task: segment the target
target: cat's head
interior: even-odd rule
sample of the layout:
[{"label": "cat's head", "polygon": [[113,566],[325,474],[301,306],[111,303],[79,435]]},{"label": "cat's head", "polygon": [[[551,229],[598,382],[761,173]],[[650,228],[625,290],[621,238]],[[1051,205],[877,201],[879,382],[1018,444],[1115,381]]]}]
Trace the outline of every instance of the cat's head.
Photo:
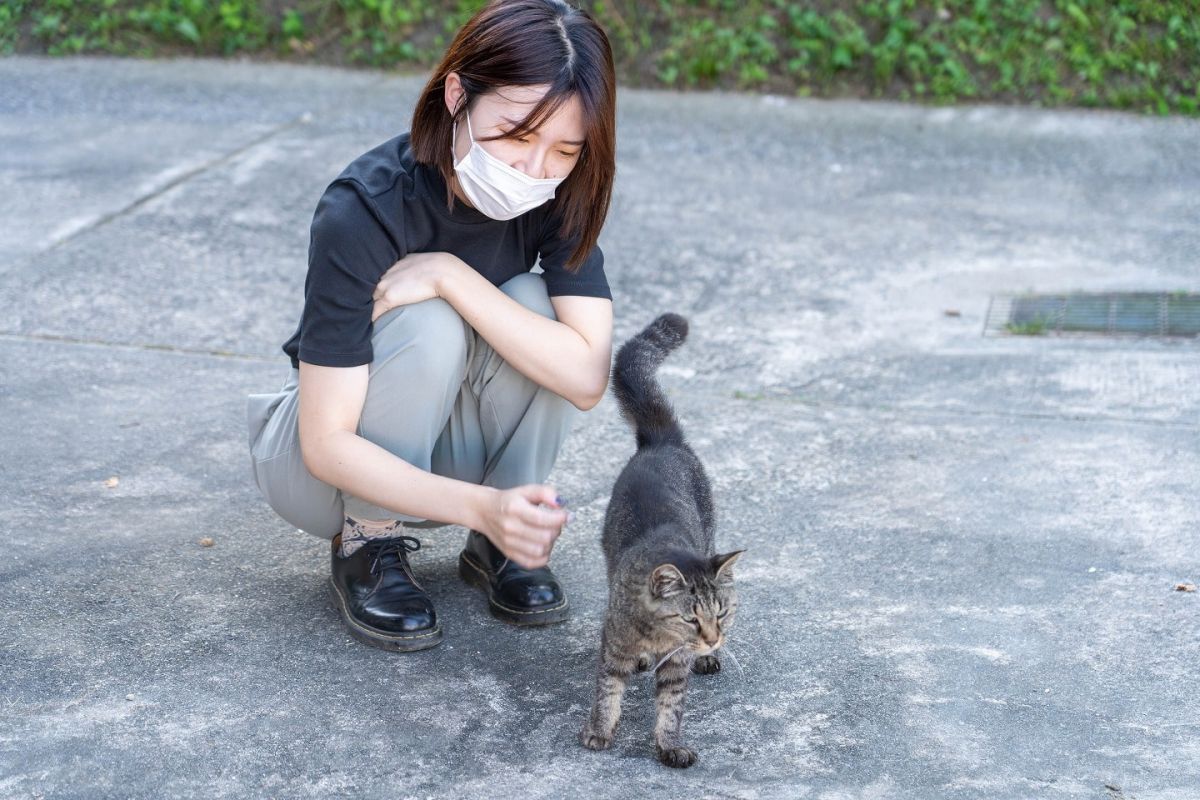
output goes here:
[{"label": "cat's head", "polygon": [[725,633],[732,625],[736,616],[737,600],[731,567],[745,550],[739,550],[705,559],[693,556],[671,558],[658,565],[650,572],[648,589],[649,603],[660,633],[666,634],[699,655],[707,655],[724,645]]}]

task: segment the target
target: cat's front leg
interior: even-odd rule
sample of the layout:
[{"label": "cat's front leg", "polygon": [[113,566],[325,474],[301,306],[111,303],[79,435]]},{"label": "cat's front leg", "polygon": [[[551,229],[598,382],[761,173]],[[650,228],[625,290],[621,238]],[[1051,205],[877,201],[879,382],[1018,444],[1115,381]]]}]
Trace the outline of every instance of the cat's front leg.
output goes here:
[{"label": "cat's front leg", "polygon": [[691,667],[691,658],[682,654],[676,654],[661,665],[656,673],[656,718],[654,737],[656,754],[660,761],[670,767],[685,768],[695,763],[698,755],[682,743],[682,719],[688,678]]},{"label": "cat's front leg", "polygon": [[580,739],[583,745],[594,750],[603,750],[610,748],[620,716],[622,698],[629,678],[636,670],[636,657],[622,652],[610,646],[608,636],[602,636],[600,662],[597,673],[594,702],[588,721],[581,732]]}]

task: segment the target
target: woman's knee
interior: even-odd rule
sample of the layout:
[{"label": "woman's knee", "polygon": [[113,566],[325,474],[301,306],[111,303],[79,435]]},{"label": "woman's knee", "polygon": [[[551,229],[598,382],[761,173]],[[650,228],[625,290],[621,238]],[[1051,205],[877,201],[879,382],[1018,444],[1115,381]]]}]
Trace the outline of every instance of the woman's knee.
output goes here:
[{"label": "woman's knee", "polygon": [[533,273],[523,273],[500,285],[502,291],[525,307],[551,319],[557,319],[549,297],[545,281],[540,275]]},{"label": "woman's knee", "polygon": [[404,359],[404,371],[413,378],[437,382],[440,378],[461,381],[468,349],[469,333],[467,324],[448,302],[440,298],[432,298],[428,300],[391,309],[376,320],[372,338],[374,352],[371,367],[372,374],[399,359]]},{"label": "woman's knee", "polygon": [[451,413],[467,374],[469,350],[469,329],[465,322],[445,300],[433,299],[392,309],[377,320],[372,340],[374,349],[365,401],[359,419],[358,434],[419,468],[428,470],[432,450]]}]

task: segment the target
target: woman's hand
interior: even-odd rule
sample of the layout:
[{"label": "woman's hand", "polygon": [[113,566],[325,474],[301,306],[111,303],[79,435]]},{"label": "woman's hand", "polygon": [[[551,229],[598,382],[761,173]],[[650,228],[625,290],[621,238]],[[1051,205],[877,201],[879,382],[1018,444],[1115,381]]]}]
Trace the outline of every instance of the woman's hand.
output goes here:
[{"label": "woman's hand", "polygon": [[[551,551],[563,527],[574,516],[561,509],[561,503],[554,489],[547,485],[531,484],[495,493],[483,513],[483,524],[480,530],[503,554],[523,568],[532,569],[544,566],[548,563]],[[541,507],[540,503],[552,508]]]},{"label": "woman's hand", "polygon": [[375,301],[371,319],[372,323],[389,310],[401,306],[420,302],[439,296],[438,286],[441,278],[446,270],[451,254],[443,252],[423,252],[410,254],[396,262],[381,278],[373,294]]}]

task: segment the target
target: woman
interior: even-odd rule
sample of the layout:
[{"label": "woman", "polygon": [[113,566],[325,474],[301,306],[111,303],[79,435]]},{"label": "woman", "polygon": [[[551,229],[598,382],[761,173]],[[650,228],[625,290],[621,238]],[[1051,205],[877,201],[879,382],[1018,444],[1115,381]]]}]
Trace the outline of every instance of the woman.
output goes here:
[{"label": "woman", "polygon": [[406,556],[421,544],[404,529],[459,524],[471,529],[458,562],[463,579],[487,591],[491,613],[514,624],[543,624],[566,619],[569,604],[547,563],[555,541],[570,518],[552,486],[543,485],[576,411],[594,407],[606,389],[611,357],[612,304],[597,238],[607,213],[615,168],[615,80],[609,40],[591,17],[559,0],[499,0],[482,9],[461,29],[417,101],[411,130],[357,157],[323,193],[313,217],[303,313],[296,333],[283,347],[293,365],[281,392],[249,397],[250,444],[255,481],[272,507],[298,529],[331,540],[331,581],[341,616],[355,637],[371,645],[404,652],[435,646],[443,635],[429,596],[414,577]]}]

